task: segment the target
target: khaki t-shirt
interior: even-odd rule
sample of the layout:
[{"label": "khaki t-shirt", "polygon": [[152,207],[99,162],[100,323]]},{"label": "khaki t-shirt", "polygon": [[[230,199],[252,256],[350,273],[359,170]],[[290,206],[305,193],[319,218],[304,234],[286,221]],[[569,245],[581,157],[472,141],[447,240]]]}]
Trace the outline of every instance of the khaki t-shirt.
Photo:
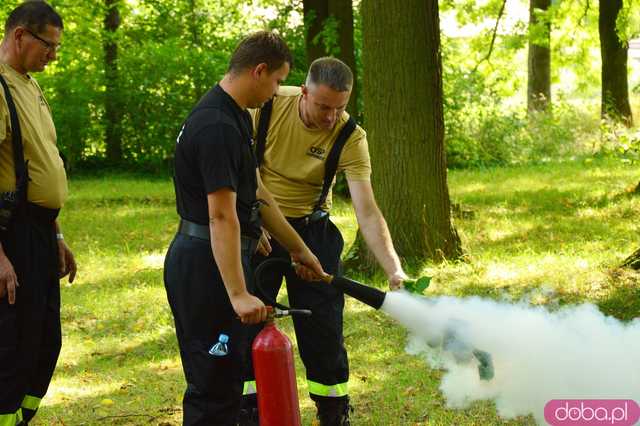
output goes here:
[{"label": "khaki t-shirt", "polygon": [[[349,118],[349,114],[344,112],[332,130],[312,129],[306,126],[300,117],[298,107],[301,97],[300,87],[282,86],[274,100],[265,148],[264,157],[260,170],[262,181],[272,194],[286,217],[301,217],[311,213],[321,193],[323,183],[326,159],[340,131]],[[337,172],[344,171],[348,180],[369,180],[371,173],[370,159],[365,131],[358,125],[343,148],[339,161]],[[257,135],[257,125],[259,117],[259,110],[251,110],[254,121],[254,131]],[[332,194],[330,190],[323,209],[327,211],[331,208]]]},{"label": "khaki t-shirt", "polygon": [[[57,137],[49,106],[38,84],[32,77],[20,74],[8,65],[0,63],[0,72],[7,82],[16,107],[22,134],[22,140],[25,160],[28,161],[28,169],[30,180],[28,184],[28,201],[46,208],[57,209],[62,207],[66,199],[68,191],[66,174],[56,145]],[[15,174],[10,117],[4,91],[0,85],[0,192],[15,190]]]}]

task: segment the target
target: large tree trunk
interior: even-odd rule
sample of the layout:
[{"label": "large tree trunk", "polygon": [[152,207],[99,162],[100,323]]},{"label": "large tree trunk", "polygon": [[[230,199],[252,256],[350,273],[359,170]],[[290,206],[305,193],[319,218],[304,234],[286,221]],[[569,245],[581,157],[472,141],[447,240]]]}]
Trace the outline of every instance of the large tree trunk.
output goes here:
[{"label": "large tree trunk", "polygon": [[354,75],[354,83],[347,110],[355,118],[359,118],[359,112],[357,106],[358,91],[357,82],[357,70],[355,57],[354,36],[354,21],[352,0],[303,0],[303,6],[305,21],[307,25],[306,47],[307,59],[309,65],[316,59],[332,52],[326,52],[323,41],[317,38],[323,27],[326,20],[331,17],[336,18],[338,25],[338,51],[335,55],[350,67]]},{"label": "large tree trunk", "polygon": [[380,207],[387,220],[397,251],[401,257],[438,260],[456,258],[462,254],[460,240],[451,220],[444,141],[443,97],[438,0],[363,0],[362,7],[364,45],[363,52],[364,75],[365,121],[368,132],[373,172],[373,183]]},{"label": "large tree trunk", "polygon": [[528,57],[528,112],[547,110],[551,100],[550,77],[550,24],[548,19],[541,23],[538,18],[537,13],[548,10],[551,0],[530,0],[530,19],[529,23],[530,35]]},{"label": "large tree trunk", "polygon": [[103,46],[105,58],[105,80],[106,85],[105,100],[106,138],[106,149],[107,159],[110,163],[115,164],[121,163],[123,158],[122,147],[122,129],[121,125],[122,117],[122,112],[120,98],[118,71],[118,47],[116,39],[116,32],[120,24],[120,17],[118,8],[119,0],[105,0],[106,12],[104,22],[105,31],[103,41]]},{"label": "large tree trunk", "polygon": [[623,44],[619,38],[616,29],[616,21],[623,4],[623,0],[600,0],[599,5],[599,30],[602,64],[602,101],[601,112],[603,117],[608,117],[621,122],[630,127],[633,123],[628,92],[628,74],[627,69],[628,47]]}]

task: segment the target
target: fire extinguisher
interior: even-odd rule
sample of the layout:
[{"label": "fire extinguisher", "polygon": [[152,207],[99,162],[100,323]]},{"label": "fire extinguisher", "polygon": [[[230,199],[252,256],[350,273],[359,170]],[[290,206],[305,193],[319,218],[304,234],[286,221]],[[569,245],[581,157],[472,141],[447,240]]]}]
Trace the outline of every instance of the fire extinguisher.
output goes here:
[{"label": "fire extinguisher", "polygon": [[252,346],[252,354],[258,402],[258,407],[260,426],[300,426],[301,422],[292,343],[288,337],[277,328],[274,319],[290,315],[311,315],[311,311],[304,309],[291,309],[270,300],[264,294],[260,286],[260,279],[262,271],[267,267],[277,266],[281,268],[291,267],[289,263],[280,259],[273,259],[262,263],[255,271],[256,286],[266,303],[276,306],[275,308],[269,307],[269,317],[264,327],[254,340]]},{"label": "fire extinguisher", "polygon": [[301,426],[301,421],[292,344],[289,338],[277,328],[273,319],[292,314],[310,314],[310,311],[302,310],[282,310],[275,308],[272,312],[264,328],[255,338],[252,347],[252,353],[257,392],[260,426]]}]

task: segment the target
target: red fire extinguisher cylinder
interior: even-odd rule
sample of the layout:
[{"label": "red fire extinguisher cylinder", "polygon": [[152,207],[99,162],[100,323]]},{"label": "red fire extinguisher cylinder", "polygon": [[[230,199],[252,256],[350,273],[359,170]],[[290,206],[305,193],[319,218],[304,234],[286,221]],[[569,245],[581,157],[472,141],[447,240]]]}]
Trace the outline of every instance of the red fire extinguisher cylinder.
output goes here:
[{"label": "red fire extinguisher cylinder", "polygon": [[278,329],[273,321],[269,321],[253,341],[252,352],[257,391],[260,426],[300,426],[301,422],[292,344],[289,338]]}]

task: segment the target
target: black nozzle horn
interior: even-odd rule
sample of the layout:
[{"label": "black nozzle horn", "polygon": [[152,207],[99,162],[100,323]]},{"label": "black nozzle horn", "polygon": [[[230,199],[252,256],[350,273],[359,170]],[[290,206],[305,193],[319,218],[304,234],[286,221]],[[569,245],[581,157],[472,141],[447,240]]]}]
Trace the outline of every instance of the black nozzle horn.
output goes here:
[{"label": "black nozzle horn", "polygon": [[356,281],[343,277],[339,277],[335,276],[332,281],[331,284],[335,286],[346,294],[376,309],[380,308],[384,302],[386,295],[386,293],[375,288],[367,286]]}]

